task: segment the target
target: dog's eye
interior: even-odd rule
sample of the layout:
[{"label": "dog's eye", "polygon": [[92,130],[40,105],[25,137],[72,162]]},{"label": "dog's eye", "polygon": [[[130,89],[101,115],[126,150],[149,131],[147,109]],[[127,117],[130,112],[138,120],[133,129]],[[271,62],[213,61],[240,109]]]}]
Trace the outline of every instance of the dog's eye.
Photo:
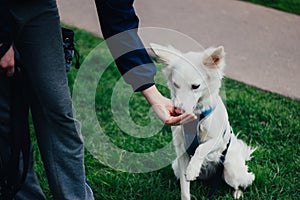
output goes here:
[{"label": "dog's eye", "polygon": [[197,89],[200,87],[200,83],[199,85],[194,84],[190,87],[194,90]]},{"label": "dog's eye", "polygon": [[173,83],[174,87],[179,88],[180,88],[179,85],[177,85],[174,81]]}]

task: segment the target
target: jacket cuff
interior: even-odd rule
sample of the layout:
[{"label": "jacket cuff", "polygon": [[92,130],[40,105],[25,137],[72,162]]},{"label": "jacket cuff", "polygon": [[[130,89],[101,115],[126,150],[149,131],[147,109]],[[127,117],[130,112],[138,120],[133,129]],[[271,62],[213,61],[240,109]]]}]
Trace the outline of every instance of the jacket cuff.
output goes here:
[{"label": "jacket cuff", "polygon": [[0,49],[0,60],[2,58],[9,49],[12,44],[12,42],[1,42],[0,40],[0,46],[1,44]]},{"label": "jacket cuff", "polygon": [[148,83],[144,85],[143,85],[140,87],[134,90],[136,92],[140,92],[144,90],[149,88],[155,84],[154,82],[152,83]]}]

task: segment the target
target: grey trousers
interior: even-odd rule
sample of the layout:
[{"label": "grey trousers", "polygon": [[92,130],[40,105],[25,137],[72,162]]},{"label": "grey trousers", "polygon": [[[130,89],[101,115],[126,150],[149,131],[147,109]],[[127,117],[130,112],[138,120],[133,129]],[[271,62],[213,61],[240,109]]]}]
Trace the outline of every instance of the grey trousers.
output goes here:
[{"label": "grey trousers", "polygon": [[[75,120],[72,105],[66,74],[59,17],[57,6],[55,0],[40,0],[38,1],[19,1],[27,3],[16,3],[12,6],[11,11],[17,24],[17,31],[15,45],[20,54],[23,68],[28,84],[25,89],[28,93],[29,105],[31,111],[38,143],[47,177],[51,191],[55,200],[87,200],[94,199],[92,191],[86,182],[84,163],[84,149],[79,122]],[[17,194],[15,200],[39,200],[45,199],[33,168],[33,155],[31,151],[30,168],[25,183]],[[0,112],[7,112],[10,110],[4,107]],[[5,126],[5,120],[0,124]]]}]

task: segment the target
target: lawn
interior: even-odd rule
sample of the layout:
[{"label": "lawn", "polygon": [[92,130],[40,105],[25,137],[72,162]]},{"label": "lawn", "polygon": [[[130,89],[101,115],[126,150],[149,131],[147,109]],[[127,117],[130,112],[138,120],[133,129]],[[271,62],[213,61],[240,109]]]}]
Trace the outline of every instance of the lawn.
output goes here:
[{"label": "lawn", "polygon": [[[258,147],[253,159],[249,164],[250,170],[254,172],[256,176],[255,183],[244,192],[244,200],[263,199],[297,199],[300,195],[300,176],[299,172],[300,160],[299,134],[300,130],[300,102],[254,88],[225,77],[224,84],[224,90],[226,94],[226,102],[232,127],[235,132],[240,132],[240,137],[249,144]],[[95,195],[96,200],[134,200],[138,199],[153,200],[159,200],[180,199],[180,189],[178,183],[175,179],[170,164],[156,171],[144,173],[129,173],[116,170],[94,158],[87,149],[85,159],[87,176]],[[153,152],[162,148],[171,142],[171,133],[169,127],[163,127],[157,134],[147,138],[135,138],[123,132],[114,121],[113,114],[111,110],[111,99],[114,87],[120,76],[114,64],[111,64],[104,72],[99,82],[95,96],[97,117],[100,125],[112,143],[125,151],[141,153]],[[130,115],[137,124],[144,126],[150,122],[150,118],[146,114],[149,108],[141,94],[137,93],[130,98]],[[84,59],[102,40],[88,33],[74,28],[76,35],[76,42]],[[48,199],[52,199],[49,190],[38,151],[35,144],[36,169],[42,185]],[[198,199],[205,199],[209,188],[201,182],[192,182],[191,187],[191,194]],[[221,185],[214,199],[231,199],[231,189],[225,185]],[[99,70],[107,58],[108,50],[104,47],[94,60],[95,64],[99,63]],[[73,68],[68,74],[71,92],[76,78],[77,70]],[[158,87],[164,95],[169,96],[169,90],[162,86]],[[156,160],[165,159],[165,155],[157,155]],[[172,157],[174,153],[171,147],[168,157]],[[162,65],[158,64],[158,71],[161,71]],[[121,162],[123,157],[116,158]],[[149,155],[149,160],[153,159]]]},{"label": "lawn", "polygon": [[241,1],[245,1],[257,4],[264,5],[264,6],[273,8],[288,12],[293,13],[299,15],[300,15],[300,0],[243,0]]}]

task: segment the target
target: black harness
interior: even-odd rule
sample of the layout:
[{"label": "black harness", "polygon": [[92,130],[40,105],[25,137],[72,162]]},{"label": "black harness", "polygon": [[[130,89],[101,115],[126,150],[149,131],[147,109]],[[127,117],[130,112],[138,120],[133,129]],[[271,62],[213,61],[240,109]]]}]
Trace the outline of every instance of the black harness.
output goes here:
[{"label": "black harness", "polygon": [[[204,111],[200,112],[195,112],[197,117],[197,120],[192,121],[183,125],[183,132],[185,143],[186,153],[191,157],[194,155],[196,150],[201,143],[201,140],[199,135],[200,125],[215,109],[215,107],[210,107],[210,108]],[[217,165],[217,169],[215,174],[212,178],[211,185],[211,189],[208,198],[211,198],[215,193],[222,179],[224,168],[224,163],[228,149],[230,145],[231,141],[231,139],[229,139],[228,144],[227,142],[226,148],[222,153],[219,164]],[[223,133],[223,137],[225,136],[227,131],[227,127],[226,127]],[[230,134],[233,133],[231,129]],[[202,107],[201,105],[200,108]]]},{"label": "black harness", "polygon": [[192,121],[183,125],[183,130],[185,142],[186,151],[189,156],[193,156],[197,148],[201,143],[201,141],[198,133],[199,131],[199,126],[202,121],[203,121],[214,111],[215,107],[212,107],[198,114],[196,114],[197,118],[197,120]]}]

